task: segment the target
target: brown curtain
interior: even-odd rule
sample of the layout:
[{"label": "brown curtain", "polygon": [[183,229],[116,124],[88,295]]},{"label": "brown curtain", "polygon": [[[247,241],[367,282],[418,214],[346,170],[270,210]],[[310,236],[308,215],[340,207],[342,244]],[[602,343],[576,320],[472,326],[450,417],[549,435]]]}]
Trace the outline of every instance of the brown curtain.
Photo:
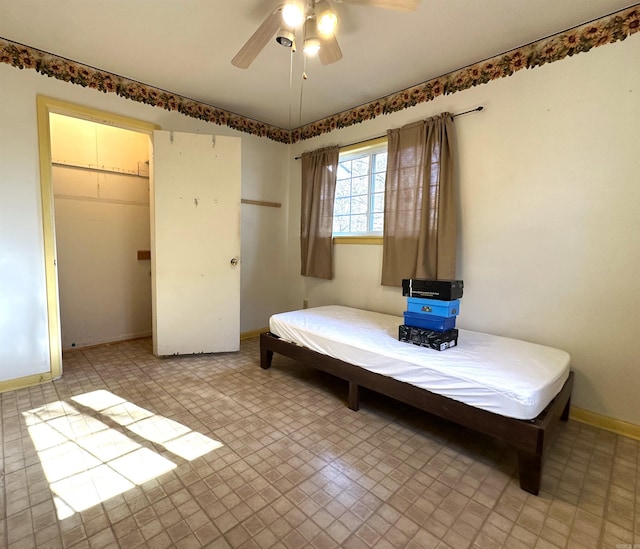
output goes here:
[{"label": "brown curtain", "polygon": [[389,286],[400,286],[403,278],[426,278],[455,279],[457,219],[453,185],[454,178],[453,143],[453,121],[449,112],[428,119],[388,131],[388,157],[385,190],[382,285]]},{"label": "brown curtain", "polygon": [[307,153],[302,154],[301,242],[301,275],[329,279],[333,279],[333,245],[332,234],[334,201],[339,153],[338,146],[334,146]]}]

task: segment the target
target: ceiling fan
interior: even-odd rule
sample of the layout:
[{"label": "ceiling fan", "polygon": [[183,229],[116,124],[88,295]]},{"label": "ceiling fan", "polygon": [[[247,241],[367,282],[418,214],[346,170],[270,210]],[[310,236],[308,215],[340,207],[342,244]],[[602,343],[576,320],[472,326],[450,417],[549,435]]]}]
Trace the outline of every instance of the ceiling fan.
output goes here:
[{"label": "ceiling fan", "polygon": [[[303,31],[304,53],[312,55],[317,53],[320,61],[323,65],[334,63],[343,57],[335,33],[337,22],[337,16],[331,5],[329,0],[312,0],[302,9],[299,2],[289,1],[280,5],[270,13],[258,28],[242,47],[231,61],[235,67],[247,69],[271,39],[275,36],[278,43],[295,51],[295,30],[301,26]],[[336,3],[347,3],[403,11],[415,11],[421,0],[335,0]]]}]

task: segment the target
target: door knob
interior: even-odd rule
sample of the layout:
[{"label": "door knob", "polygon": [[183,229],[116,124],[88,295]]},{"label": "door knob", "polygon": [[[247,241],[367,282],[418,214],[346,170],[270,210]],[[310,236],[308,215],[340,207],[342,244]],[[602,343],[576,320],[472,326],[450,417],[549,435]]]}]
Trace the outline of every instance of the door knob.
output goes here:
[{"label": "door knob", "polygon": [[235,267],[236,266],[238,265],[239,261],[240,260],[236,257],[235,257],[231,259],[230,264]]}]

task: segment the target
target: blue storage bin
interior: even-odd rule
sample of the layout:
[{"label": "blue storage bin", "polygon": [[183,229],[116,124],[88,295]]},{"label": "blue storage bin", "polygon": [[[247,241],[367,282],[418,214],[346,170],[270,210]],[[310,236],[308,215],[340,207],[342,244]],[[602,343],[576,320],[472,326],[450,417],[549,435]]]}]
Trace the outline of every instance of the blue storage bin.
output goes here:
[{"label": "blue storage bin", "polygon": [[445,317],[458,316],[460,309],[460,300],[445,301],[422,298],[408,297],[407,300],[407,308],[408,312]]},{"label": "blue storage bin", "polygon": [[408,326],[443,332],[455,328],[456,318],[455,316],[449,317],[444,317],[406,311],[404,314],[404,324]]}]

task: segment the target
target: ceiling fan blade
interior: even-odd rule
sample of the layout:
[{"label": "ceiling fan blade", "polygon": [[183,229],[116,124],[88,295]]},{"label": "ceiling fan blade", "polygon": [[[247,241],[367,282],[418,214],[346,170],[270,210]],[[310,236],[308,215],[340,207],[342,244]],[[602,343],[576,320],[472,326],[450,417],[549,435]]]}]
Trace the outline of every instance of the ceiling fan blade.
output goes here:
[{"label": "ceiling fan blade", "polygon": [[420,4],[420,0],[336,0],[336,2],[370,6],[401,11],[411,12],[416,10]]},{"label": "ceiling fan blade", "polygon": [[234,66],[244,69],[248,68],[262,50],[279,29],[282,23],[281,13],[282,11],[282,6],[278,6],[263,22],[254,33],[242,47],[231,61]]},{"label": "ceiling fan blade", "polygon": [[320,40],[321,46],[318,52],[318,56],[321,64],[325,65],[334,63],[342,59],[343,55],[338,43],[335,35],[325,37],[321,35],[319,38]]}]

